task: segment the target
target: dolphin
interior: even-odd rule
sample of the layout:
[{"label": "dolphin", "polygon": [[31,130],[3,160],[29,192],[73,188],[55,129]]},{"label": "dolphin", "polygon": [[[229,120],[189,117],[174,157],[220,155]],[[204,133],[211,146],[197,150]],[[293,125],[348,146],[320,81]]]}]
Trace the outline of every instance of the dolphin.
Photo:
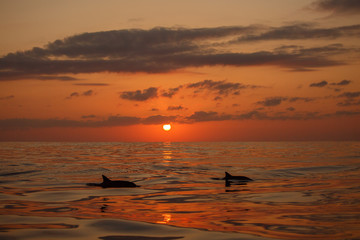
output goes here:
[{"label": "dolphin", "polygon": [[253,181],[254,180],[245,176],[234,176],[230,174],[227,172],[225,172],[225,177],[223,179],[227,181],[227,182],[232,180],[245,182],[249,181]]},{"label": "dolphin", "polygon": [[103,181],[102,183],[89,183],[86,185],[91,186],[100,186],[104,188],[120,188],[135,187],[139,187],[139,186],[132,182],[128,181],[123,181],[119,180],[113,181],[108,178],[104,175],[102,175]]}]

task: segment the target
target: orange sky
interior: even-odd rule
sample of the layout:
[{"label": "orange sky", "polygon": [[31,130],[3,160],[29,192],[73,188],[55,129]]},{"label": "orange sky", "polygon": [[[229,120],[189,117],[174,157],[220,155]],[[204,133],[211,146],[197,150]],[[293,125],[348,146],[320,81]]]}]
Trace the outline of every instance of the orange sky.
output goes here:
[{"label": "orange sky", "polygon": [[[129,1],[84,1],[6,0],[0,2],[1,39],[0,44],[0,141],[236,141],[323,140],[360,140],[360,70],[359,65],[360,5],[357,1],[343,0],[322,0],[294,1],[285,0],[263,1]],[[163,123],[171,123],[173,127],[168,133],[162,130]]]}]

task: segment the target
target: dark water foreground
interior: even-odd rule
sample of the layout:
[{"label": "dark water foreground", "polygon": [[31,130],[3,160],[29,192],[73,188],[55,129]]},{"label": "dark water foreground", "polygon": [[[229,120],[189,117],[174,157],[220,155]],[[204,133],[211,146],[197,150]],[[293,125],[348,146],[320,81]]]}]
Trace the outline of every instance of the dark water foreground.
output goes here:
[{"label": "dark water foreground", "polygon": [[[282,143],[0,143],[0,239],[89,239],[122,240],[225,239],[360,239],[360,142],[324,142]],[[101,182],[101,173],[115,179],[135,181],[141,188],[111,189],[85,186],[89,182]],[[224,177],[224,171],[253,178],[253,182],[225,186],[225,181],[216,179]]]}]

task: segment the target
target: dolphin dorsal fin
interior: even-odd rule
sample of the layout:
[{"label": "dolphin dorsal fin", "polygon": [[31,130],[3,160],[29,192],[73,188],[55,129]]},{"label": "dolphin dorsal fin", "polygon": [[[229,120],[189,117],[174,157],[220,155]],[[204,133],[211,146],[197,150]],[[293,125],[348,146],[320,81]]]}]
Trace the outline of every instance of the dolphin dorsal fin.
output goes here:
[{"label": "dolphin dorsal fin", "polygon": [[104,175],[102,175],[103,181],[104,182],[110,182],[111,180]]},{"label": "dolphin dorsal fin", "polygon": [[231,177],[232,175],[227,172],[225,172],[225,178]]}]

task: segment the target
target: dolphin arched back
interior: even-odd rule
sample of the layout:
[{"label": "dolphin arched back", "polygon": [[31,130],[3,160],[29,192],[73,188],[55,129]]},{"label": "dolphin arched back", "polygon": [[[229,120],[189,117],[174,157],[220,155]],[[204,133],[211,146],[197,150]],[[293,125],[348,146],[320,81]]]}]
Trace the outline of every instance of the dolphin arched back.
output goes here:
[{"label": "dolphin arched back", "polygon": [[245,181],[252,181],[254,180],[245,176],[234,176],[227,172],[225,172],[225,176],[224,179],[228,181],[229,180]]},{"label": "dolphin arched back", "polygon": [[115,180],[116,181],[111,180],[107,177],[104,175],[102,175],[103,181],[102,183],[89,183],[86,185],[91,186],[100,186],[104,188],[121,188],[136,187],[140,187],[134,183],[129,181]]}]

